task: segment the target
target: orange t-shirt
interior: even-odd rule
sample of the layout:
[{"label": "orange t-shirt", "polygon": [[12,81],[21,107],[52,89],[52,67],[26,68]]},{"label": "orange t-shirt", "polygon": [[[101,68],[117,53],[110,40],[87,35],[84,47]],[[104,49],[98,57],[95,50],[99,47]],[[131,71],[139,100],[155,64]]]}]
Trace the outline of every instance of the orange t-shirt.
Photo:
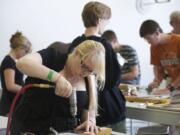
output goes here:
[{"label": "orange t-shirt", "polygon": [[170,40],[165,44],[157,45],[152,45],[151,48],[151,64],[153,65],[160,66],[164,68],[164,72],[166,70],[168,75],[172,78],[172,80],[173,82],[180,73],[180,35],[171,34]]}]

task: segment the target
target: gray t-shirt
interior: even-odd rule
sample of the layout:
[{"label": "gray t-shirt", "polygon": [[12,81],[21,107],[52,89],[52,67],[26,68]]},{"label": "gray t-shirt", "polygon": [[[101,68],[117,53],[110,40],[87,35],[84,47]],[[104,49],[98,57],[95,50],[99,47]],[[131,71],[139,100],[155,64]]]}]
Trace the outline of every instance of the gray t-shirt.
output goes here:
[{"label": "gray t-shirt", "polygon": [[140,75],[141,77],[140,70],[140,66],[138,57],[136,52],[135,49],[134,50],[131,46],[127,45],[121,45],[121,48],[118,50],[116,50],[117,53],[121,53],[119,54],[125,59],[125,63],[124,64],[121,68],[122,74],[124,74],[130,72],[131,68],[132,67],[137,65],[139,69],[139,73],[138,76],[131,80],[123,80],[122,78],[121,83],[134,84],[139,84],[140,82]]}]

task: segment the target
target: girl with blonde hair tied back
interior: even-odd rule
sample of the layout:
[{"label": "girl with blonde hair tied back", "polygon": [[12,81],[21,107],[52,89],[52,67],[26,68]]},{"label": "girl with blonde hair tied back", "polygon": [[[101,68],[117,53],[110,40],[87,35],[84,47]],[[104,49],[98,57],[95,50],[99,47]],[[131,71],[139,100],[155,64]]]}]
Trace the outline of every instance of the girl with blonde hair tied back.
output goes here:
[{"label": "girl with blonde hair tied back", "polygon": [[24,83],[23,76],[23,75],[16,67],[16,62],[18,59],[31,52],[31,45],[30,41],[20,32],[18,31],[10,37],[10,48],[11,48],[9,52],[4,58],[1,63],[0,70],[0,74],[2,90],[2,96],[0,102],[0,115],[5,116],[7,116],[9,112],[11,104],[17,92],[19,92]]}]

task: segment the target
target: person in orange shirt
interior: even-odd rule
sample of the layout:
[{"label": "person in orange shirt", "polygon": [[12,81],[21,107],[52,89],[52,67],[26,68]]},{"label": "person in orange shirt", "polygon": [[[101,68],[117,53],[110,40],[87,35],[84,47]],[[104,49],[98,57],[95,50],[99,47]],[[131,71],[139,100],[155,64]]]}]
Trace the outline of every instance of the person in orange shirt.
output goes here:
[{"label": "person in orange shirt", "polygon": [[152,89],[158,87],[163,79],[167,77],[167,76],[171,78],[171,80],[170,84],[166,86],[167,88],[166,90],[172,91],[176,89],[179,89],[180,91],[180,35],[172,34],[164,34],[161,28],[157,22],[153,20],[146,20],[141,24],[139,32],[140,36],[141,37],[145,39],[151,46],[151,63],[154,67],[154,73],[155,77],[153,81],[149,84],[149,88]]}]

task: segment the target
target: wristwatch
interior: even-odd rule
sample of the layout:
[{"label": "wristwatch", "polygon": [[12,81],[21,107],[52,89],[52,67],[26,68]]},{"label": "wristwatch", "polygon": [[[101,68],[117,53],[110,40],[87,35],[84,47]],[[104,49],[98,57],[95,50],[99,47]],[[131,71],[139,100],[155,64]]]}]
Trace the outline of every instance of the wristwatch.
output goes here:
[{"label": "wristwatch", "polygon": [[172,91],[176,90],[176,88],[170,84],[169,86],[168,84],[168,90],[169,88],[170,92],[174,92]]}]

